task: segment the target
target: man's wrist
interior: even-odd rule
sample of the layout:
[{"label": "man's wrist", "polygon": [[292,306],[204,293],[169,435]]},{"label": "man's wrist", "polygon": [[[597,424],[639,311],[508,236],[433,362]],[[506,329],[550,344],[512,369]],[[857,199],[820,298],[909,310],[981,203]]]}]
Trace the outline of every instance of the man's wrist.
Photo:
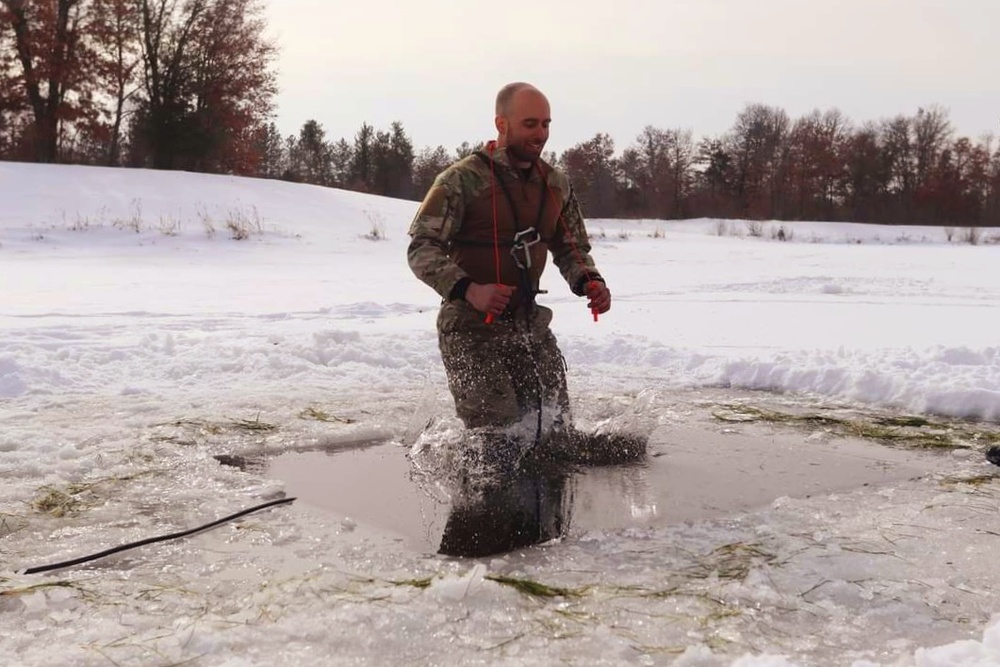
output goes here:
[{"label": "man's wrist", "polygon": [[460,300],[465,300],[466,294],[469,287],[472,283],[472,279],[467,276],[458,280],[452,288],[449,294],[449,301]]},{"label": "man's wrist", "polygon": [[579,296],[584,296],[586,293],[586,288],[588,283],[596,281],[596,282],[605,283],[604,279],[599,274],[593,273],[592,273],[581,276],[574,287],[573,292]]}]

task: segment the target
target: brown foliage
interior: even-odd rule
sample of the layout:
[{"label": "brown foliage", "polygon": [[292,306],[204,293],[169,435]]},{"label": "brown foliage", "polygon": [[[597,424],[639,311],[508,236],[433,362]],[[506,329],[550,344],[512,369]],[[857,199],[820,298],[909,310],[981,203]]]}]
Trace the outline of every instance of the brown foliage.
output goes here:
[{"label": "brown foliage", "polygon": [[0,74],[3,78],[3,105],[15,112],[22,111],[27,115],[11,138],[17,156],[44,162],[54,162],[60,159],[60,147],[66,136],[81,126],[95,122],[101,113],[97,104],[97,60],[94,56],[94,43],[91,37],[94,19],[91,3],[84,0],[0,0],[0,38],[10,39],[0,63]]},{"label": "brown foliage", "polygon": [[259,0],[135,0],[139,4],[143,70],[141,96],[132,130],[136,133],[130,162],[159,168],[236,173],[254,173],[260,159],[257,137],[271,115],[277,80],[271,67],[277,48],[264,38],[263,6]]},{"label": "brown foliage", "polygon": [[[423,196],[435,177],[452,159],[470,154],[477,146],[466,141],[452,156],[442,147],[416,152],[399,121],[383,132],[365,123],[355,137],[327,143],[321,124],[310,120],[298,137],[282,138],[270,120],[274,109],[276,46],[266,39],[263,0],[0,0],[0,158],[115,164],[280,177],[400,197]],[[955,136],[946,110],[934,106],[857,126],[838,110],[815,111],[793,121],[782,108],[748,103],[725,134],[695,142],[689,130],[647,127],[617,156],[612,138],[602,133],[567,150],[557,162],[569,173],[587,215],[674,218],[699,216],[860,221],[878,223],[937,224],[952,227],[1000,224],[1000,150],[990,136],[977,141]]]},{"label": "brown foliage", "polygon": [[132,164],[241,173],[253,173],[260,159],[255,140],[271,114],[276,85],[272,66],[276,50],[265,38],[262,0],[0,0],[0,148],[6,156],[45,162],[62,161],[118,163],[129,116]]},{"label": "brown foliage", "polygon": [[610,137],[601,134],[566,151],[559,162],[572,178],[588,215],[671,218],[709,216],[793,220],[842,220],[889,224],[1000,225],[1000,155],[991,136],[975,142],[963,137],[955,138],[945,110],[935,107],[856,127],[840,110],[816,111],[792,121],[782,109],[751,103],[738,116],[731,130],[719,138],[706,138],[694,146],[689,132],[648,127],[616,158]]}]

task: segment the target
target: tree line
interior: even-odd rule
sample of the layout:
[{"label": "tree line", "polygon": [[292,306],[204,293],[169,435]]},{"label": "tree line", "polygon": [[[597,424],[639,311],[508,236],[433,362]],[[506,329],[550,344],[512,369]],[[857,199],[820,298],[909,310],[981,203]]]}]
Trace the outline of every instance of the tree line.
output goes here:
[{"label": "tree line", "polygon": [[[678,219],[697,217],[848,221],[887,224],[916,224],[962,226],[1000,226],[1000,149],[991,135],[975,141],[957,136],[945,110],[936,106],[884,120],[856,125],[840,110],[815,111],[793,121],[783,109],[751,103],[739,113],[732,127],[721,135],[695,140],[690,130],[645,127],[632,143],[619,153],[612,138],[604,132],[546,159],[568,172],[587,217],[612,217]],[[363,191],[400,198],[421,198],[441,170],[480,146],[465,142],[452,152],[443,146],[426,147],[416,152],[400,121],[383,132],[365,123],[352,139],[328,140],[321,124],[310,119],[296,136],[282,138],[273,124],[268,127],[266,156],[261,161],[263,176]]]},{"label": "tree line", "polygon": [[[443,168],[479,147],[467,141],[452,151],[442,146],[416,149],[400,121],[383,130],[364,123],[352,138],[328,138],[320,121],[308,120],[296,135],[282,136],[274,123],[277,49],[265,36],[263,0],[0,0],[0,159],[174,169],[275,178],[419,200]],[[1000,149],[992,135],[974,139],[958,136],[944,109],[932,106],[907,115],[856,124],[837,109],[812,112],[794,120],[781,108],[749,103],[723,134],[696,139],[690,130],[648,126],[621,152],[605,132],[546,159],[568,172],[588,217],[799,219],[968,226],[1000,226]]]},{"label": "tree line", "polygon": [[273,64],[277,54],[276,46],[264,37],[263,0],[0,0],[0,159],[91,164],[245,174],[258,170],[260,155],[255,146],[265,122],[272,117],[277,86]]},{"label": "tree line", "polygon": [[734,217],[755,219],[852,221],[887,224],[922,224],[974,226],[1000,226],[1000,151],[992,134],[974,141],[957,135],[944,109],[934,106],[884,120],[855,124],[839,110],[814,111],[793,121],[783,109],[751,103],[740,112],[731,128],[720,136],[695,141],[689,130],[646,127],[632,144],[617,154],[612,138],[602,133],[565,151],[558,160],[573,180],[590,216],[676,218],[699,217]]}]

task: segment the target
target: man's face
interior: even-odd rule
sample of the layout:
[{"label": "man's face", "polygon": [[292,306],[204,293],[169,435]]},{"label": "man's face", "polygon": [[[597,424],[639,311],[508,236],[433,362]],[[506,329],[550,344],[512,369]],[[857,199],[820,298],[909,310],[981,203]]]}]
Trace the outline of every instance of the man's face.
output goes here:
[{"label": "man's face", "polygon": [[532,163],[539,159],[549,136],[549,125],[551,121],[549,103],[543,94],[536,90],[526,89],[516,93],[511,101],[508,114],[504,118],[505,130],[504,134],[505,142],[508,151],[517,162]]}]

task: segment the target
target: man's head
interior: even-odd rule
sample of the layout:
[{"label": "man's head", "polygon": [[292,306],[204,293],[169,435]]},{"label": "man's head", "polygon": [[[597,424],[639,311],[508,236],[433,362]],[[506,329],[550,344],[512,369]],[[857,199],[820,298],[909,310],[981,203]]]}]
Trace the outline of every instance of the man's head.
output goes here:
[{"label": "man's head", "polygon": [[539,159],[549,135],[549,125],[551,121],[550,107],[547,98],[532,85],[521,82],[505,85],[497,94],[495,123],[498,134],[498,146],[506,148],[511,159],[517,166],[529,166]]}]

